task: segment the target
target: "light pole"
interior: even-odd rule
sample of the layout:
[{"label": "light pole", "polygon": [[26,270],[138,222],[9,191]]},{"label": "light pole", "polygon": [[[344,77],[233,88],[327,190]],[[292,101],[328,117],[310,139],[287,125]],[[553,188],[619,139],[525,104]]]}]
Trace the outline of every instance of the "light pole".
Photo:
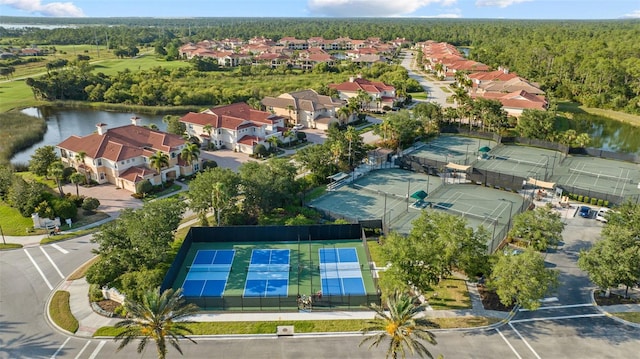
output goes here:
[{"label": "light pole", "polygon": [[505,202],[509,202],[510,206],[509,209],[508,220],[507,231],[510,230],[511,226],[511,223],[513,204],[515,202],[502,198],[500,200]]},{"label": "light pole", "polygon": [[4,234],[1,225],[0,228],[0,233],[2,237],[3,243],[5,246],[6,244],[6,242]]}]

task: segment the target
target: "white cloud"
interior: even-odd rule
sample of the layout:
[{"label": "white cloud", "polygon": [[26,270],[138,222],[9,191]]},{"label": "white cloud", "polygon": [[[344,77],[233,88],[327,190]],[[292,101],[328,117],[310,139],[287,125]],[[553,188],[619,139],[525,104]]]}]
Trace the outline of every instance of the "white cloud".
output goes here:
[{"label": "white cloud", "polygon": [[630,19],[636,19],[640,18],[640,10],[636,10],[632,12],[624,15],[623,14],[623,18]]},{"label": "white cloud", "polygon": [[441,14],[430,16],[421,16],[421,18],[459,18],[463,17],[459,14],[452,13],[448,13],[446,14]]},{"label": "white cloud", "polygon": [[381,17],[400,16],[410,14],[423,7],[433,4],[444,6],[450,6],[455,4],[458,0],[397,0],[393,1],[387,0],[308,0],[308,4],[311,14],[339,17]]},{"label": "white cloud", "polygon": [[534,0],[477,0],[476,2],[476,6],[483,7],[491,7],[496,6],[502,8],[504,8],[510,6],[514,4],[532,1]]},{"label": "white cloud", "polygon": [[0,5],[5,5],[33,14],[40,14],[45,16],[62,17],[80,17],[84,16],[83,10],[70,2],[52,2],[43,4],[40,0],[0,0]]}]

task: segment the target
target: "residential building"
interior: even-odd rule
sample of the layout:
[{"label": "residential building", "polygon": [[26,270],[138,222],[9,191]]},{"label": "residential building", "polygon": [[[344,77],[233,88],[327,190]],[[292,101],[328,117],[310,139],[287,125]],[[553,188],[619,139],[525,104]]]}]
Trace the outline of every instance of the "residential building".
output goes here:
[{"label": "residential building", "polygon": [[253,109],[247,103],[234,103],[234,104],[211,108],[198,113],[191,112],[181,118],[180,122],[185,123],[187,134],[198,139],[203,145],[211,143],[219,148],[226,148],[253,155],[256,145],[262,144],[268,147],[267,139],[274,136],[280,139],[286,129],[283,117],[267,112]]},{"label": "residential building", "polygon": [[394,86],[386,84],[382,82],[366,80],[359,75],[356,77],[351,77],[349,81],[338,84],[329,84],[329,87],[337,90],[340,98],[347,101],[351,98],[357,97],[362,91],[370,96],[371,100],[369,103],[363,104],[363,107],[367,109],[380,109],[386,106],[392,107],[396,101],[402,101],[403,99],[396,96],[396,90]]},{"label": "residential building", "polygon": [[[180,154],[186,143],[182,137],[138,125],[139,118],[133,116],[132,124],[110,129],[104,124],[97,124],[97,132],[86,136],[72,136],[57,145],[62,162],[69,166],[75,167],[80,173],[86,173],[88,177],[100,184],[110,183],[129,191],[136,193],[136,183],[148,178],[153,185],[158,185],[167,180],[176,178],[182,175],[191,175],[200,168],[200,161],[189,165],[182,160]],[[158,151],[168,156],[169,164],[159,172],[151,166],[150,158]],[[80,161],[77,155],[81,152],[85,153],[84,161]]]},{"label": "residential building", "polygon": [[270,112],[280,116],[291,118],[290,125],[301,124],[306,127],[326,130],[332,122],[339,122],[348,123],[353,121],[355,117],[353,113],[347,118],[339,119],[337,113],[338,109],[345,106],[346,102],[342,100],[334,99],[328,96],[320,95],[315,90],[305,90],[282,94],[277,97],[267,97],[263,98],[262,103]]},{"label": "residential building", "polygon": [[482,98],[498,100],[502,103],[503,108],[509,116],[519,117],[525,109],[532,109],[546,111],[548,108],[548,103],[545,97],[529,93],[523,90],[508,93],[494,92],[487,92],[480,94],[471,95],[475,98],[483,97]]}]

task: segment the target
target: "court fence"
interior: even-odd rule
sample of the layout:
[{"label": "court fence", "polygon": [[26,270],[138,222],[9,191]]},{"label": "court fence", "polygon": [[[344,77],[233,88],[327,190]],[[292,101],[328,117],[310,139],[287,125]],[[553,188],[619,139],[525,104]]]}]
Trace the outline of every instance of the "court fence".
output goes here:
[{"label": "court fence", "polygon": [[365,306],[371,303],[381,304],[381,298],[379,294],[356,295],[323,295],[319,293],[308,295],[311,299],[310,304],[302,305],[300,298],[296,295],[290,296],[268,297],[249,297],[235,296],[213,297],[183,297],[187,302],[195,304],[203,310],[210,311],[263,311],[267,310],[288,311],[311,310],[333,310],[338,309],[353,310],[366,309]]},{"label": "court fence", "polygon": [[501,172],[473,167],[473,169],[471,173],[467,175],[467,178],[473,182],[484,185],[488,187],[496,187],[512,191],[518,190],[522,189],[524,184],[527,179],[524,177],[515,175],[507,174]]},{"label": "court fence", "polygon": [[569,153],[569,146],[560,143],[543,140],[523,137],[501,137],[499,143],[505,144],[509,143],[513,143],[542,148],[551,150],[558,151],[565,155]]},{"label": "court fence", "polygon": [[448,125],[441,128],[440,131],[441,133],[454,134],[458,134],[466,136],[473,137],[481,138],[491,140],[500,143],[500,135],[496,133],[470,130],[467,128]]},{"label": "court fence", "polygon": [[639,164],[640,164],[640,155],[629,153],[623,153],[608,151],[600,149],[594,148],[570,148],[569,151],[570,154],[587,155],[600,158],[617,160]]},{"label": "court fence", "polygon": [[627,197],[610,194],[596,191],[586,188],[577,187],[563,184],[558,184],[557,187],[561,188],[564,194],[572,194],[576,195],[589,197],[591,199],[596,199],[606,201],[608,201],[609,205],[616,205],[621,204],[625,201]]}]

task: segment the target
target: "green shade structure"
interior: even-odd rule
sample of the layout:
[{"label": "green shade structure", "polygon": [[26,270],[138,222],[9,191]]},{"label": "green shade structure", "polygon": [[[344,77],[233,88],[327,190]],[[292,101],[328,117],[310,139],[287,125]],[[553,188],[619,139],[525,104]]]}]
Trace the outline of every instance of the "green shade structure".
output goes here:
[{"label": "green shade structure", "polygon": [[488,152],[492,149],[490,147],[486,146],[482,147],[477,151],[484,153]]},{"label": "green shade structure", "polygon": [[422,200],[428,196],[428,195],[425,191],[421,190],[414,192],[410,197],[418,200]]}]

